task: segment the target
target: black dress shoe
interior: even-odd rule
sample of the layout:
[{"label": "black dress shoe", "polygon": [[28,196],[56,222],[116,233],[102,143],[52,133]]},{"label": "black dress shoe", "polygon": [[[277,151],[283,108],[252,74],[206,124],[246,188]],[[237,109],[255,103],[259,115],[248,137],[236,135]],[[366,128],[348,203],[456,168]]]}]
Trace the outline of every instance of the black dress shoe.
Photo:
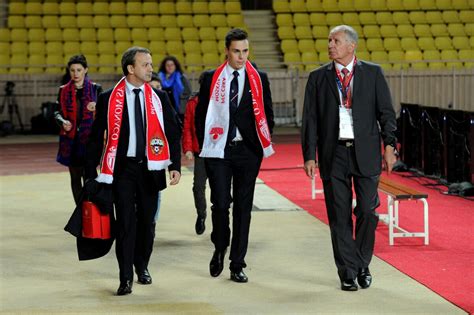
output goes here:
[{"label": "black dress shoe", "polygon": [[357,284],[356,284],[354,279],[349,279],[341,281],[341,290],[346,291],[357,291],[358,289],[358,288]]},{"label": "black dress shoe", "polygon": [[366,268],[364,268],[360,269],[357,279],[359,286],[363,289],[369,288],[372,282],[372,276],[370,272],[368,267]]},{"label": "black dress shoe", "polygon": [[211,276],[216,277],[220,275],[223,269],[224,265],[224,260],[226,252],[226,250],[222,251],[215,250],[209,266]]},{"label": "black dress shoe", "polygon": [[195,224],[195,228],[196,234],[200,235],[204,233],[205,229],[205,219],[207,218],[200,216],[198,216]]},{"label": "black dress shoe", "polygon": [[244,283],[248,282],[248,278],[245,273],[244,273],[242,269],[239,271],[231,271],[230,277],[232,281],[240,283]]},{"label": "black dress shoe", "polygon": [[121,280],[120,285],[117,291],[117,295],[120,296],[127,295],[131,293],[132,293],[132,289],[133,281],[129,280],[125,280],[127,281],[122,281]]},{"label": "black dress shoe", "polygon": [[141,272],[137,272],[138,279],[138,283],[145,285],[151,284],[152,282],[152,278],[150,274],[147,269],[146,269]]}]

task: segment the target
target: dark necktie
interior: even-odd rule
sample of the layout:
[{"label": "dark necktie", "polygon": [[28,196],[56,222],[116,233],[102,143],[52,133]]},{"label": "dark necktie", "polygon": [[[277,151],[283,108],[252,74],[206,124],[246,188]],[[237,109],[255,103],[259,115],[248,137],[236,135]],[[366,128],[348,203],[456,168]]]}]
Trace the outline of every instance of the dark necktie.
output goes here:
[{"label": "dark necktie", "polygon": [[236,137],[236,128],[234,120],[234,115],[237,109],[238,105],[238,78],[239,74],[237,70],[233,72],[234,77],[232,81],[231,80],[229,99],[230,99],[229,104],[229,131],[228,140],[231,141]]},{"label": "dark necktie", "polygon": [[347,68],[343,68],[341,71],[343,74],[344,75],[342,84],[344,93],[343,94],[343,103],[347,109],[351,107],[351,94],[350,87],[347,91],[347,93],[345,96],[345,92],[347,88],[350,83],[350,78],[349,71]]},{"label": "dark necktie", "polygon": [[143,121],[143,117],[141,108],[140,95],[141,89],[132,89],[135,94],[135,116],[136,138],[136,158],[139,160],[143,160],[145,156],[145,134]]}]

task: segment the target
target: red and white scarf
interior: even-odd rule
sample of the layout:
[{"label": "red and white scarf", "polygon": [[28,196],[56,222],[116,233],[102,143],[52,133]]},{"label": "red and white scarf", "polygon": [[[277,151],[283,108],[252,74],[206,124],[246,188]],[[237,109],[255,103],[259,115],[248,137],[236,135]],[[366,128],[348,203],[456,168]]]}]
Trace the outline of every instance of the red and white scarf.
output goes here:
[{"label": "red and white scarf", "polygon": [[[171,163],[168,142],[164,133],[163,125],[163,110],[161,102],[158,96],[153,90],[149,84],[145,82],[144,87],[144,91],[146,118],[146,147],[147,165],[149,170],[162,170],[167,168]],[[123,77],[114,88],[109,99],[107,119],[107,138],[101,160],[100,173],[96,179],[99,182],[111,184],[113,181],[113,175],[119,139],[125,101],[126,89],[125,77]]]},{"label": "red and white scarf", "polygon": [[[227,64],[227,61],[217,68],[213,76],[210,91],[210,99],[205,124],[205,131],[203,147],[201,152],[200,157],[211,158],[224,158],[224,150],[226,145],[229,128],[229,95],[231,79],[233,75],[224,70]],[[256,129],[259,140],[262,146],[264,157],[270,157],[274,152],[271,142],[271,137],[264,109],[263,94],[261,79],[257,71],[248,60],[245,65],[251,89],[253,110],[254,112]]]}]

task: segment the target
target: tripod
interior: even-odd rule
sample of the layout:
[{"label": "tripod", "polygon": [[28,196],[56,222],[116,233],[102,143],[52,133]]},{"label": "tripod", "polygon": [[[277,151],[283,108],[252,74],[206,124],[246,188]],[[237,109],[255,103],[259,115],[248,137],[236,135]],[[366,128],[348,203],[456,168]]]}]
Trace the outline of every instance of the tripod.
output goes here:
[{"label": "tripod", "polygon": [[13,115],[15,114],[17,118],[22,132],[24,131],[24,126],[19,112],[15,94],[13,90],[14,84],[13,82],[7,82],[7,84],[5,90],[5,97],[0,108],[0,113],[4,113],[3,112],[6,105],[8,109],[9,119],[9,123],[13,124]]}]

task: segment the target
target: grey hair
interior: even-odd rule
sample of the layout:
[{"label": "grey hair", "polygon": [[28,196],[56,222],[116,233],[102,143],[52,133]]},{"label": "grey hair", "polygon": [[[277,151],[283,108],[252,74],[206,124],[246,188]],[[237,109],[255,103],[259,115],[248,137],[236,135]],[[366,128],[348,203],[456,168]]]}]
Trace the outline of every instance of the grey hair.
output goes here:
[{"label": "grey hair", "polygon": [[339,25],[333,28],[332,28],[329,34],[329,35],[333,35],[333,34],[342,32],[345,33],[348,40],[356,44],[357,44],[358,40],[358,35],[354,28],[350,27],[352,26],[344,25]]},{"label": "grey hair", "polygon": [[127,66],[130,65],[134,65],[135,63],[135,55],[138,53],[143,53],[150,54],[151,56],[151,52],[147,49],[142,47],[134,46],[129,48],[123,53],[122,57],[121,62],[123,73],[125,76],[129,74]]}]

